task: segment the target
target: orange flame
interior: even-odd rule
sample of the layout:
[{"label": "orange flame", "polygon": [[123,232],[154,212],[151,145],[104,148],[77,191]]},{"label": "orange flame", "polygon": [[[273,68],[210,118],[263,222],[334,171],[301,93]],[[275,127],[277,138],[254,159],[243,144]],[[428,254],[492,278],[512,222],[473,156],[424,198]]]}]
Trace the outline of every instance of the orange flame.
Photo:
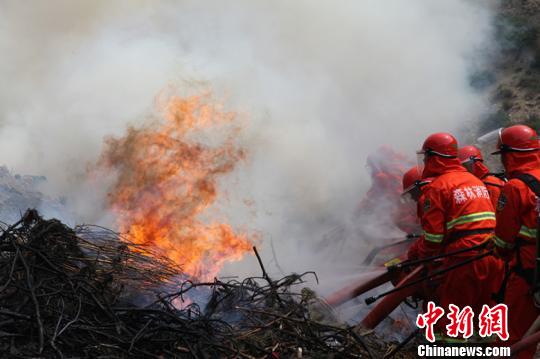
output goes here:
[{"label": "orange flame", "polygon": [[[228,223],[205,223],[200,217],[207,212],[218,197],[217,179],[235,170],[236,165],[245,157],[245,152],[235,142],[239,129],[236,113],[224,112],[219,106],[210,104],[210,95],[186,97],[170,97],[162,104],[163,119],[139,128],[129,127],[125,136],[121,138],[107,138],[98,167],[117,172],[117,179],[108,196],[112,210],[116,213],[120,231],[128,233],[135,243],[149,245],[181,266],[184,273],[201,280],[214,278],[226,261],[238,260],[252,248],[250,235],[236,233]],[[216,147],[202,142],[219,142]]]}]

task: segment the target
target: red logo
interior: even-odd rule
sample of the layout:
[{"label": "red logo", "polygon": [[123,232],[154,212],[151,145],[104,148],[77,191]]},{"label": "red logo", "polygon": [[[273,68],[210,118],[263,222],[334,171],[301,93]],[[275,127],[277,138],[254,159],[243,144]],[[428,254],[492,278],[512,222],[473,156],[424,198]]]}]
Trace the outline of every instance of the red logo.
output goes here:
[{"label": "red logo", "polygon": [[508,340],[509,336],[508,329],[508,323],[507,319],[508,311],[507,305],[503,304],[499,304],[491,308],[484,304],[479,317],[479,335],[483,337],[487,337],[494,334],[498,335],[500,339],[504,341]]},{"label": "red logo", "polygon": [[434,326],[437,322],[444,314],[444,309],[440,307],[437,307],[431,300],[428,304],[427,311],[425,314],[419,314],[416,321],[416,325],[421,329],[426,328],[426,332],[425,336],[428,341],[433,343],[435,341],[434,330]]},{"label": "red logo", "polygon": [[[508,328],[508,307],[504,304],[499,304],[492,307],[484,305],[478,319],[478,334],[482,337],[489,337],[496,334],[501,340],[505,341],[509,339]],[[445,316],[449,319],[449,323],[446,327],[446,336],[450,337],[454,337],[470,338],[474,332],[474,313],[471,307],[467,306],[460,310],[458,306],[450,304],[448,314]],[[431,343],[435,342],[435,332],[434,327],[439,319],[443,317],[445,310],[441,307],[436,306],[434,302],[428,302],[426,313],[417,315],[416,324],[420,329],[425,329],[425,337]]]},{"label": "red logo", "polygon": [[473,334],[473,320],[474,314],[472,308],[469,306],[467,306],[460,311],[458,306],[451,304],[449,305],[450,313],[447,314],[447,318],[451,321],[446,327],[447,332],[447,336],[452,337],[457,337],[461,333],[463,338],[470,338]]}]

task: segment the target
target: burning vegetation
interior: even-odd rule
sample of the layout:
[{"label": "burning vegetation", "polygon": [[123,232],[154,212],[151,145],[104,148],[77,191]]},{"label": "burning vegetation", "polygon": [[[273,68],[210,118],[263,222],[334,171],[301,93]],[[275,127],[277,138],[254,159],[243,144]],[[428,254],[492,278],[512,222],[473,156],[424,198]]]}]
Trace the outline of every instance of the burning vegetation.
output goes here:
[{"label": "burning vegetation", "polygon": [[241,259],[245,253],[251,251],[253,236],[235,231],[228,223],[211,221],[202,219],[218,198],[217,180],[221,177],[232,172],[245,157],[245,150],[235,143],[240,128],[236,113],[224,111],[217,105],[211,103],[209,95],[182,98],[177,96],[158,101],[162,119],[155,120],[140,128],[130,127],[124,137],[107,139],[99,164],[100,169],[117,174],[117,179],[109,193],[109,203],[117,217],[120,232],[127,233],[134,243],[145,245],[170,259],[182,267],[184,273],[192,278],[213,279],[225,262]]},{"label": "burning vegetation", "polygon": [[[309,274],[291,275],[276,281],[270,279],[262,266],[263,276],[239,281],[222,282],[217,280],[197,283],[189,281],[176,284],[174,280],[180,274],[168,259],[152,252],[151,246],[133,243],[106,229],[86,226],[71,229],[56,220],[43,220],[36,211],[28,211],[20,221],[2,230],[0,237],[0,273],[2,304],[0,311],[0,350],[2,356],[23,357],[145,357],[152,358],[175,357],[225,357],[234,358],[291,357],[369,357],[383,350],[378,343],[360,336],[351,329],[323,319],[328,310],[309,289],[293,290]],[[189,296],[209,297],[206,305],[191,304],[181,308],[177,304]]]},{"label": "burning vegetation", "polygon": [[[32,207],[41,210],[46,218],[58,217],[71,222],[63,211],[79,199],[87,204],[86,185],[77,183],[65,199],[43,196],[45,177],[11,175],[8,169],[0,166],[0,219],[14,225],[0,224],[0,357],[134,357],[271,358],[414,357],[408,350],[423,339],[410,317],[423,309],[419,302],[450,297],[459,291],[436,292],[450,271],[491,255],[491,250],[481,246],[420,258],[419,249],[409,257],[408,249],[421,231],[415,209],[435,208],[434,201],[419,202],[421,187],[430,183],[420,174],[413,187],[404,185],[403,172],[413,164],[404,156],[379,148],[392,163],[387,167],[372,157],[368,163],[373,184],[355,214],[347,217],[361,177],[360,156],[382,139],[407,149],[420,131],[466,125],[466,136],[477,137],[467,121],[482,116],[487,92],[496,106],[477,127],[480,134],[520,121],[540,127],[540,0],[507,0],[497,6],[462,3],[437,6],[409,3],[395,7],[366,5],[325,8],[320,6],[244,6],[239,14],[221,6],[168,6],[86,7],[50,4],[42,8],[9,6],[6,16],[5,78],[17,84],[1,95],[5,152],[17,155],[7,163],[54,175],[69,164],[96,160],[81,155],[95,152],[82,141],[90,132],[99,135],[88,146],[98,143],[118,113],[136,116],[148,97],[174,74],[180,78],[194,75],[192,67],[233,94],[233,98],[272,118],[272,126],[263,127],[255,145],[269,171],[255,170],[254,182],[275,170],[276,176],[260,187],[259,193],[270,193],[269,188],[292,187],[272,195],[263,211],[281,212],[274,232],[264,228],[265,233],[283,233],[282,242],[315,242],[320,230],[336,223],[315,252],[316,270],[334,269],[346,279],[338,265],[353,257],[351,271],[365,272],[351,284],[322,300],[303,284],[316,273],[291,274],[279,279],[269,277],[256,249],[257,235],[240,229],[217,212],[227,194],[218,185],[248,158],[247,149],[238,143],[244,129],[239,115],[216,103],[209,93],[186,97],[165,95],[157,100],[157,115],[117,137],[108,137],[92,172],[112,180],[106,200],[90,211],[94,219],[106,208],[114,214],[115,231],[95,226],[68,227],[56,219],[46,220]],[[493,220],[490,207],[452,219],[442,231],[426,232],[432,244],[455,239],[449,225],[460,235],[487,235],[491,228],[472,228],[472,223]],[[262,276],[226,281],[218,276],[224,264],[253,254],[258,258]],[[482,253],[438,270],[439,261],[472,250]],[[337,321],[333,308],[358,311],[354,326]],[[395,346],[372,333],[385,325],[401,341]],[[83,170],[57,175],[63,193],[68,177],[83,178]],[[365,248],[375,247],[360,267],[357,260]],[[336,257],[317,256],[329,246]],[[426,146],[425,157],[441,154]],[[291,250],[295,265],[302,257]],[[492,34],[501,49],[491,47]],[[267,31],[277,22],[280,31]],[[277,211],[269,203],[277,197]]]},{"label": "burning vegetation", "polygon": [[[15,224],[0,228],[0,354],[13,357],[197,357],[226,358],[333,357],[363,358],[377,357],[386,352],[391,357],[409,357],[402,349],[412,337],[396,347],[374,335],[369,327],[355,327],[338,321],[331,307],[310,289],[301,287],[306,277],[316,277],[315,273],[292,274],[277,280],[270,278],[255,247],[257,236],[235,230],[226,220],[217,221],[216,205],[224,194],[218,187],[219,180],[232,173],[246,157],[246,150],[236,143],[242,127],[236,113],[224,111],[221,106],[214,104],[210,95],[186,97],[172,96],[158,102],[159,117],[139,127],[129,127],[124,137],[107,139],[94,173],[114,176],[114,181],[108,192],[107,203],[117,221],[117,232],[95,226],[68,227],[57,220],[44,220],[36,210],[30,210]],[[263,276],[225,282],[217,279],[224,262],[240,259],[254,250]]]}]

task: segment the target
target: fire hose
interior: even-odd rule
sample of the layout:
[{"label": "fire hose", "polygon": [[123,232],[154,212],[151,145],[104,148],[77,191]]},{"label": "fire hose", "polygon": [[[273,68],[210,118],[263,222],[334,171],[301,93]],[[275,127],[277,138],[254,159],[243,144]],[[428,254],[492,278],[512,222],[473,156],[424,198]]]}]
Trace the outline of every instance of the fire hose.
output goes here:
[{"label": "fire hose", "polygon": [[[356,297],[393,279],[396,272],[413,266],[417,266],[435,260],[483,248],[488,244],[488,240],[479,245],[439,255],[427,257],[423,259],[406,261],[387,267],[376,276],[367,281],[363,280],[359,280],[336,292],[326,298],[327,303],[334,308]],[[389,247],[393,245],[401,244],[411,239],[407,239],[396,243],[374,249],[379,251],[385,247]],[[410,238],[416,238],[414,234]]]},{"label": "fire hose", "polygon": [[389,248],[410,242],[414,240],[415,239],[420,238],[420,235],[416,234],[407,234],[405,238],[405,239],[385,245],[376,247],[370,251],[370,252],[366,257],[363,262],[363,265],[367,265],[371,264],[371,263],[377,254],[383,250]]},{"label": "fire hose", "polygon": [[[326,301],[331,307],[336,307],[372,289],[382,285],[390,281],[395,277],[395,273],[387,270],[387,268],[383,268],[372,272],[373,274],[366,282],[365,276],[361,279],[357,280],[343,288],[326,297]],[[403,244],[404,244],[420,237],[418,234],[408,234],[405,239],[399,240],[396,242],[374,248],[365,258],[363,264],[366,265],[370,264],[373,260],[382,250]]]},{"label": "fire hose", "polygon": [[444,258],[476,250],[481,249],[487,246],[489,242],[489,240],[475,246],[470,247],[454,251],[415,260],[408,260],[388,267],[388,271],[397,270],[401,270],[408,267],[415,266],[429,262],[435,260]]},{"label": "fire hose", "polygon": [[390,313],[396,308],[408,297],[418,292],[421,288],[421,283],[426,280],[445,273],[491,254],[491,251],[487,252],[443,269],[437,271],[425,276],[418,278],[426,269],[424,265],[420,265],[417,267],[398,283],[394,289],[376,297],[371,303],[381,298],[382,299],[367,315],[360,324],[361,328],[373,329]]},{"label": "fire hose", "polygon": [[485,257],[494,253],[492,249],[481,254],[460,262],[439,270],[434,271],[431,273],[425,276],[402,285],[399,285],[392,289],[388,291],[375,296],[369,297],[365,299],[366,304],[369,305],[382,298],[388,295],[411,287],[422,282],[433,278],[451,271],[455,269],[463,266]]},{"label": "fire hose", "polygon": [[394,275],[393,273],[389,272],[385,269],[380,269],[375,276],[366,281],[365,279],[359,280],[344,288],[334,293],[326,298],[326,302],[332,307],[336,307],[362,294],[387,282],[391,280]]},{"label": "fire hose", "polygon": [[419,288],[418,282],[414,285],[407,285],[410,283],[415,282],[415,279],[424,272],[425,268],[422,264],[410,273],[397,284],[396,288],[401,288],[402,290],[389,293],[388,292],[386,297],[373,308],[362,321],[360,325],[364,328],[373,329],[390,313],[396,308],[408,297],[414,294]]}]

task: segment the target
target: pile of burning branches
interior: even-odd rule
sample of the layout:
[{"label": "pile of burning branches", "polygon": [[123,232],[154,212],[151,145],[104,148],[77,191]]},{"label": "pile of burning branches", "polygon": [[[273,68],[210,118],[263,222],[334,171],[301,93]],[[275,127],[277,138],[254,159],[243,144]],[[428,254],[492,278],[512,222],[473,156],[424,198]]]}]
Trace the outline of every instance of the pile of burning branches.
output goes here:
[{"label": "pile of burning branches", "polygon": [[[297,293],[290,291],[293,286],[303,282],[304,275],[292,275],[277,281],[271,280],[263,269],[263,276],[240,281],[196,283],[178,280],[182,277],[172,264],[154,253],[125,241],[116,233],[97,227],[78,227],[71,229],[56,220],[44,220],[34,211],[28,211],[20,221],[3,229],[0,235],[0,352],[3,357],[199,357],[203,358],[224,357],[245,358],[276,357],[371,357],[365,339],[351,329],[321,320],[325,309],[310,290],[304,289]],[[205,298],[205,306],[192,302],[193,298]]]}]

